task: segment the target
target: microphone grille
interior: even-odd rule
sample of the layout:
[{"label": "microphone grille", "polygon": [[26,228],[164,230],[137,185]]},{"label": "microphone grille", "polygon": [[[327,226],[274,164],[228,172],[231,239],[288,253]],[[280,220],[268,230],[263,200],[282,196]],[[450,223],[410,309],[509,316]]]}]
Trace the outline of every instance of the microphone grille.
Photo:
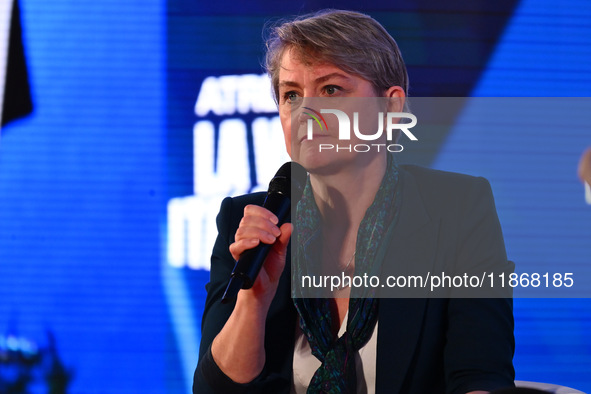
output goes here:
[{"label": "microphone grille", "polygon": [[278,193],[288,195],[293,202],[298,201],[300,199],[307,180],[307,172],[301,165],[295,162],[288,162],[283,164],[270,182],[268,192],[271,193]]}]

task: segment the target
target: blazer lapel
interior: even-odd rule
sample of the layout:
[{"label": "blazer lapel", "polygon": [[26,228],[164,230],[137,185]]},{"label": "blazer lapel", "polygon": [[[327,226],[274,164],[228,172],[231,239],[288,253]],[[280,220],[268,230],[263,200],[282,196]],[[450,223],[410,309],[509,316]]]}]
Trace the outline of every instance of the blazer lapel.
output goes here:
[{"label": "blazer lapel", "polygon": [[[418,293],[413,293],[414,297],[421,293],[420,298],[408,298],[406,293],[397,293],[407,298],[382,298],[379,305],[376,380],[376,393],[398,393],[402,388],[421,333],[426,307],[427,289],[423,289]],[[410,268],[420,266],[429,269],[434,265],[439,225],[439,219],[430,217],[424,205],[415,179],[401,168],[400,173],[402,191],[399,217],[386,246],[386,253],[382,269],[382,282],[389,276],[412,275]]]}]

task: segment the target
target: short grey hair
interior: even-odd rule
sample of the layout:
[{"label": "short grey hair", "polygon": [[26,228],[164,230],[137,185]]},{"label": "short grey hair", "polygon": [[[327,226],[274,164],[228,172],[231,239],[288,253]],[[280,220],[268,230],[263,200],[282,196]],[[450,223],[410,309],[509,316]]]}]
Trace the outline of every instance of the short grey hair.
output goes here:
[{"label": "short grey hair", "polygon": [[295,50],[303,62],[310,64],[324,62],[332,64],[346,72],[362,77],[371,83],[378,96],[392,86],[400,86],[408,95],[408,76],[406,67],[397,44],[384,27],[368,15],[352,11],[338,10],[324,10],[319,12],[298,17],[292,20],[282,22],[269,29],[269,35],[266,41],[266,50],[265,67],[270,76],[275,100],[279,101],[278,95],[279,73],[282,57],[286,49]]}]

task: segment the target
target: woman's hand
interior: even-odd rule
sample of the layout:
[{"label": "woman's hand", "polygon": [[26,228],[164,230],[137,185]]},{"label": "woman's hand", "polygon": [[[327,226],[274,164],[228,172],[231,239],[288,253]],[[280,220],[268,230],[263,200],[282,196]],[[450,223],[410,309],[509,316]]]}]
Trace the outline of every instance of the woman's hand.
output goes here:
[{"label": "woman's hand", "polygon": [[230,245],[229,249],[234,259],[238,260],[242,253],[257,246],[261,242],[273,245],[251,289],[239,291],[235,307],[230,317],[220,332],[212,342],[211,353],[217,365],[229,378],[238,383],[246,383],[251,381],[261,373],[265,363],[264,339],[265,335],[265,323],[269,307],[276,292],[279,280],[285,266],[287,247],[292,231],[292,225],[287,223],[277,228],[278,218],[263,206],[247,205],[244,211],[244,216],[235,235],[235,242]]},{"label": "woman's hand", "polygon": [[257,246],[260,242],[273,245],[252,288],[248,290],[241,290],[238,295],[239,302],[247,300],[268,308],[275,294],[279,280],[285,266],[288,242],[292,232],[292,226],[289,222],[277,227],[278,219],[273,213],[262,207],[254,205],[247,205],[244,210],[244,215],[235,236],[235,242],[230,245],[229,250],[235,260],[239,259],[242,253]]}]

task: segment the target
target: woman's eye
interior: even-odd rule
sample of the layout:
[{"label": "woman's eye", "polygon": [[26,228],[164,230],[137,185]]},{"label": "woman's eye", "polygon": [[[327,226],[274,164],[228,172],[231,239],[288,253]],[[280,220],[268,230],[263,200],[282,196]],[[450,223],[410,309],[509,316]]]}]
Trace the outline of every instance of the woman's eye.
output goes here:
[{"label": "woman's eye", "polygon": [[299,97],[297,93],[292,91],[284,94],[284,98],[287,103],[292,103],[298,100]]},{"label": "woman's eye", "polygon": [[324,89],[327,95],[331,96],[337,93],[341,90],[341,88],[335,85],[329,85],[324,88]]}]

